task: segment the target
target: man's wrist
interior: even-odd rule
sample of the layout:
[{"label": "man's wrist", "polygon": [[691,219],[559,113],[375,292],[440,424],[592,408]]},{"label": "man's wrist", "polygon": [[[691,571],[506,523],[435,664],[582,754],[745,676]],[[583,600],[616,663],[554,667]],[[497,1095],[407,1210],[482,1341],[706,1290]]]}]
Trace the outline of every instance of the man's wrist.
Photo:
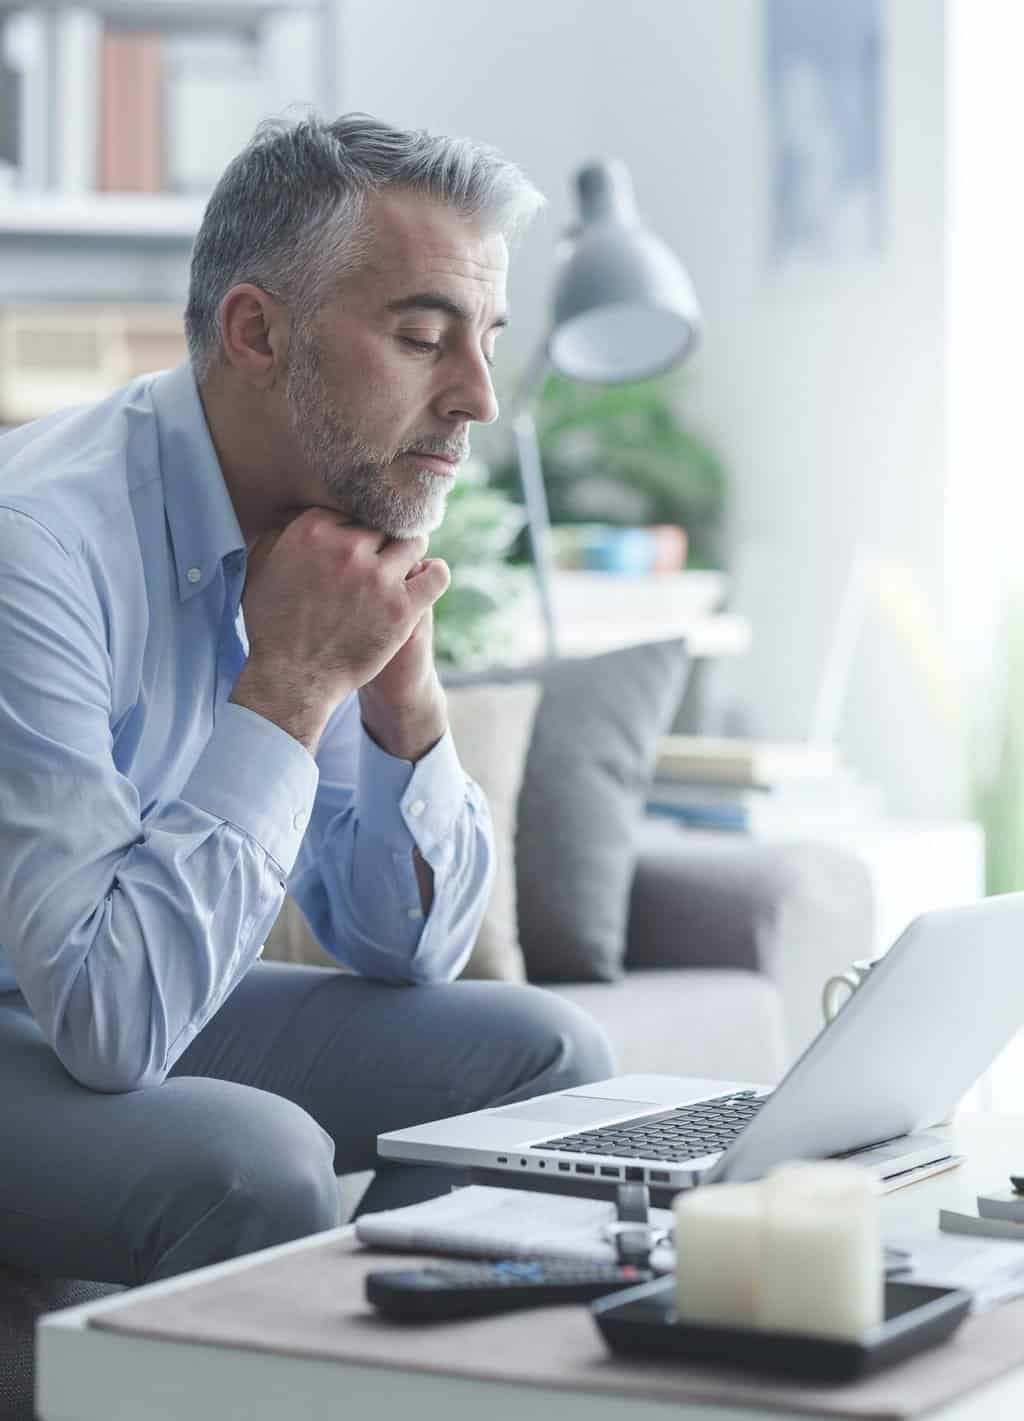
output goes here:
[{"label": "man's wrist", "polygon": [[309,754],[315,755],[331,710],[322,698],[311,692],[308,682],[304,684],[302,678],[280,667],[275,670],[259,665],[250,659],[240,673],[228,700],[255,712],[278,726],[302,744]]},{"label": "man's wrist", "polygon": [[438,683],[418,704],[398,708],[379,701],[364,687],[360,692],[360,706],[363,726],[370,738],[383,750],[394,757],[415,763],[432,750],[443,737],[448,727],[446,702],[443,691]]}]

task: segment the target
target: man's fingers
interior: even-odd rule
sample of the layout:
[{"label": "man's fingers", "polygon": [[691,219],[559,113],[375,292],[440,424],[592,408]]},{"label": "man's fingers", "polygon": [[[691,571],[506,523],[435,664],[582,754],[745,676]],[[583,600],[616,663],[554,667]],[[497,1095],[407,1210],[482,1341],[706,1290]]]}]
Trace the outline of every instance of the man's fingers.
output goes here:
[{"label": "man's fingers", "polygon": [[423,611],[432,606],[447,589],[450,584],[451,576],[448,566],[442,559],[434,558],[423,561],[420,565],[420,570],[406,578],[406,585],[413,603]]},{"label": "man's fingers", "polygon": [[379,555],[381,559],[390,562],[403,576],[407,576],[411,569],[424,558],[429,541],[426,535],[417,535],[411,538],[394,539],[384,545],[380,550]]}]

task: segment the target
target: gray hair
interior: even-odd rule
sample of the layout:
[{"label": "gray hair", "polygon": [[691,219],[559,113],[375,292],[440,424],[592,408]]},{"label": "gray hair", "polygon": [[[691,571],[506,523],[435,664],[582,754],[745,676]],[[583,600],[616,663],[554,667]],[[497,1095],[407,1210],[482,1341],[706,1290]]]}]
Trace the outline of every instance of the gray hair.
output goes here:
[{"label": "gray hair", "polygon": [[364,218],[366,196],[388,186],[413,190],[449,205],[467,217],[478,218],[512,241],[545,200],[520,169],[489,146],[466,139],[435,136],[421,130],[403,130],[356,112],[329,123],[314,116],[299,120],[275,119],[262,122],[246,148],[230,162],[209,200],[192,252],[185,330],[196,379],[202,381],[220,357],[219,304],[231,286],[249,281],[282,300],[298,320],[312,318],[346,275],[358,269],[368,255],[371,236]]}]

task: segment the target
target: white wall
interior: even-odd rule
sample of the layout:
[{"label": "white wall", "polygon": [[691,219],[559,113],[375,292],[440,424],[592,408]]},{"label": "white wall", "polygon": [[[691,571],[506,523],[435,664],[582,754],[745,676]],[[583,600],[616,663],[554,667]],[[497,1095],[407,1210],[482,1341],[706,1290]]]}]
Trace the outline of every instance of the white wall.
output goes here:
[{"label": "white wall", "polygon": [[[528,238],[513,273],[513,352],[519,356],[539,334],[554,239],[568,212],[567,176],[579,162],[602,152],[623,156],[632,168],[641,209],[688,264],[705,308],[708,338],[689,374],[693,417],[721,449],[732,481],[735,606],[755,623],[754,652],[718,675],[718,697],[748,704],[754,732],[784,737],[804,733],[855,545],[875,544],[914,570],[942,643],[948,640],[944,577],[946,542],[946,6],[938,0],[888,0],[885,54],[886,243],[880,257],[777,273],[768,264],[759,0],[521,0],[505,7],[458,0],[346,0],[341,27],[341,106],[364,108],[395,121],[472,134],[494,142],[525,166],[553,200],[549,220]],[[894,811],[924,815],[958,812],[964,800],[958,734],[934,705],[928,679],[892,626],[876,618],[865,626],[839,737],[852,762],[883,786]]]},{"label": "white wall", "polygon": [[571,214],[568,175],[594,141],[592,102],[594,59],[591,36],[594,13],[604,13],[603,0],[517,0],[509,7],[473,0],[343,0],[339,25],[340,108],[360,109],[399,124],[470,136],[493,144],[524,167],[549,198],[549,206],[525,238],[514,262],[509,287],[512,328],[502,339],[505,367],[525,360],[542,327],[554,245]]}]

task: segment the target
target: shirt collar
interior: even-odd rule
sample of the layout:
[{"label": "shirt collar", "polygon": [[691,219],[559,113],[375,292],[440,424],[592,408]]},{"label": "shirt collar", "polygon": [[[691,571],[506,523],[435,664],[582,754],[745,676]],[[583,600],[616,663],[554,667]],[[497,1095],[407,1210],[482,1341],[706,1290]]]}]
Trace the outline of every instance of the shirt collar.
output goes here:
[{"label": "shirt collar", "polygon": [[156,376],[150,389],[158,428],[159,455],[166,513],[172,541],[180,601],[185,601],[210,585],[226,555],[245,549],[245,542],[215,451],[190,364],[186,363]]}]

